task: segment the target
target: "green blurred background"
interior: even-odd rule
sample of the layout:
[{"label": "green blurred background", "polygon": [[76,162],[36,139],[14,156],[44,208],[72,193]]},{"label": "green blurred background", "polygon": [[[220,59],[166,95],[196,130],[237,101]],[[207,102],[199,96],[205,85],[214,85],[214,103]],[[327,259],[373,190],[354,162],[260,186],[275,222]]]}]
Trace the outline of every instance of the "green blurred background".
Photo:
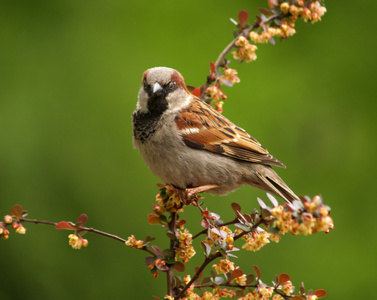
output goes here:
[{"label": "green blurred background", "polygon": [[[160,247],[166,247],[165,230],[147,224],[146,217],[151,210],[160,180],[152,175],[131,143],[131,114],[135,107],[143,70],[155,66],[168,66],[178,69],[185,77],[186,83],[198,86],[205,81],[209,65],[232,39],[233,26],[228,18],[236,18],[238,10],[248,9],[253,17],[257,7],[266,6],[266,1],[114,1],[0,1],[0,215],[6,214],[14,204],[22,204],[29,212],[29,217],[53,221],[74,220],[84,211],[89,217],[88,225],[124,237],[134,234],[141,239],[148,235],[156,236]],[[259,264],[264,282],[270,283],[276,273],[288,273],[297,287],[303,280],[308,288],[328,290],[327,299],[371,299],[374,293],[377,262],[375,213],[376,97],[376,34],[374,26],[376,1],[327,1],[328,13],[315,25],[298,22],[296,36],[275,45],[259,45],[258,60],[249,64],[230,64],[239,71],[241,83],[225,90],[228,95],[223,113],[254,136],[276,157],[289,167],[277,171],[296,193],[312,196],[322,194],[326,203],[331,206],[336,228],[328,235],[284,237],[279,244],[270,244],[257,253],[241,253],[237,263],[251,273],[253,264]],[[68,245],[67,231],[56,231],[50,226],[27,224],[26,236],[11,234],[9,240],[0,242],[0,299],[152,299],[151,294],[162,296],[166,293],[165,275],[154,280],[144,263],[145,254],[104,237],[88,234],[89,247],[78,251]],[[256,197],[267,198],[263,192],[247,186],[225,197],[206,196],[206,205],[227,220],[231,219],[230,203],[236,201],[249,211],[257,206]],[[185,218],[193,222],[193,233],[198,229],[199,212],[192,207],[186,210]],[[198,265],[203,258],[199,252],[194,261]],[[191,274],[195,264],[189,264],[186,272]]]}]

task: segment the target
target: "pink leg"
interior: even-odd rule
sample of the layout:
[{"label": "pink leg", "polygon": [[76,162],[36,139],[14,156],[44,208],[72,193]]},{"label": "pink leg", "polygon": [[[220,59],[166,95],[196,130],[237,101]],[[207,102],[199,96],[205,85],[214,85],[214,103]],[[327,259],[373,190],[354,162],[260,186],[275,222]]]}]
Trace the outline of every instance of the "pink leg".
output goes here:
[{"label": "pink leg", "polygon": [[190,199],[191,197],[196,195],[196,194],[204,192],[218,187],[217,185],[203,185],[205,186],[201,186],[192,188],[187,188],[185,191],[185,193],[187,197],[187,199]]}]

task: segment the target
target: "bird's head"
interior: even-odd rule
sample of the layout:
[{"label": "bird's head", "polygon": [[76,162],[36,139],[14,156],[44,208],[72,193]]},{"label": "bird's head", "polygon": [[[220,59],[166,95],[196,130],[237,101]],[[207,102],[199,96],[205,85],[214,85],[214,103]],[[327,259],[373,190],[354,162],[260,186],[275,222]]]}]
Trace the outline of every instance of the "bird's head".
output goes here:
[{"label": "bird's head", "polygon": [[143,73],[142,86],[139,92],[137,108],[141,111],[146,113],[148,112],[154,114],[161,114],[168,110],[171,111],[179,110],[187,105],[189,100],[188,99],[190,95],[185,84],[183,76],[177,71],[173,69],[165,67],[156,67],[147,70]]}]

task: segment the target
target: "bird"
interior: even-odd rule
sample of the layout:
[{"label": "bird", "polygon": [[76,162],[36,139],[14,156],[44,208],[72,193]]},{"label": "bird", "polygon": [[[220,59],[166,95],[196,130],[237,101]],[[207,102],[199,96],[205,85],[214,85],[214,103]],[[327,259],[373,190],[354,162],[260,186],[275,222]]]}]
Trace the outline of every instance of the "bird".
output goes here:
[{"label": "bird", "polygon": [[142,78],[142,85],[139,92],[136,108],[132,115],[133,123],[133,145],[140,153],[146,164],[154,174],[170,185],[181,190],[188,190],[190,195],[204,192],[216,195],[225,195],[245,185],[249,185],[280,197],[289,203],[299,198],[276,173],[271,166],[284,167],[286,166],[275,158],[254,138],[243,129],[236,125],[205,102],[189,92],[182,75],[177,70],[166,67],[154,67],[145,71]]}]

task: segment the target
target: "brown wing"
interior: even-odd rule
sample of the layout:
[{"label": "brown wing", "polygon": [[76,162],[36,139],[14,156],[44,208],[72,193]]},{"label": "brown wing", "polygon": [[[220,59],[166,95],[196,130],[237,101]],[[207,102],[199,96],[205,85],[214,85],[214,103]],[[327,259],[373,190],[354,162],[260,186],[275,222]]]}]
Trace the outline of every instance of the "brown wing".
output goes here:
[{"label": "brown wing", "polygon": [[268,165],[274,165],[286,168],[283,164],[268,153],[267,149],[262,146],[257,140],[252,137],[244,130],[231,122],[207,104],[195,98],[192,103],[177,116],[175,121],[178,128],[186,145],[193,148],[205,150],[248,162],[258,163]]}]

